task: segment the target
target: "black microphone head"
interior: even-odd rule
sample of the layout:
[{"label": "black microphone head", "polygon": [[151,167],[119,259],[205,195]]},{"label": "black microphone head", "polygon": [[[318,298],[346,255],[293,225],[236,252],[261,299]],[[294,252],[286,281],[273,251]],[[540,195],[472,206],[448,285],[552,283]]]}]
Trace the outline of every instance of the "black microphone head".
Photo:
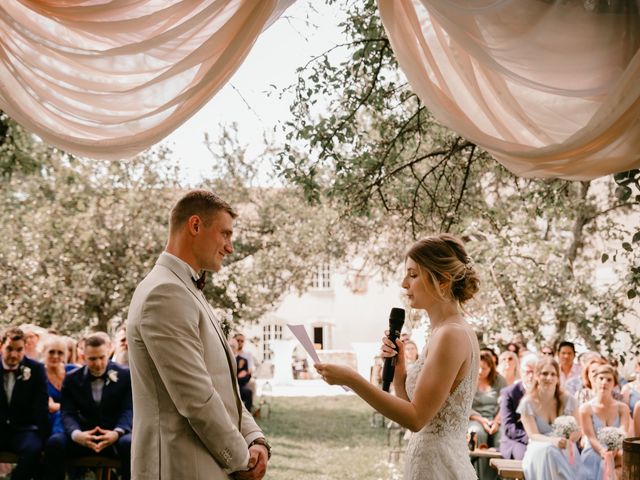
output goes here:
[{"label": "black microphone head", "polygon": [[389,327],[390,331],[401,331],[405,320],[405,309],[393,307],[391,310],[389,318]]}]

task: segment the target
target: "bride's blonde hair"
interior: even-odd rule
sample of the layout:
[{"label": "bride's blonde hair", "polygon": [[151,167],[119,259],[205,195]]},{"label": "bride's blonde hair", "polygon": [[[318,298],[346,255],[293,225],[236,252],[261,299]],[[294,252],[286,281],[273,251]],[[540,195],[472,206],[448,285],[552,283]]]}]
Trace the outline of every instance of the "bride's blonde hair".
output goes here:
[{"label": "bride's blonde hair", "polygon": [[[420,277],[424,283],[429,282],[433,287],[442,300],[456,300],[461,304],[471,299],[479,290],[480,281],[471,259],[468,255],[461,240],[449,234],[439,234],[420,239],[411,246],[406,256],[418,264]],[[441,288],[441,284],[446,284],[445,289]]]}]

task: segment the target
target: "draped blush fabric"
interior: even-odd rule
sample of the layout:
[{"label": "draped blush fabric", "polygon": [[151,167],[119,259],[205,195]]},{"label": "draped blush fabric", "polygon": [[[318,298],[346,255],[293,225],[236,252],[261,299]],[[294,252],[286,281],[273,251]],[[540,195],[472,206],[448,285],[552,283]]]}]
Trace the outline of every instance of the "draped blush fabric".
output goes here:
[{"label": "draped blush fabric", "polygon": [[378,0],[381,17],[397,59],[412,88],[440,122],[489,151],[497,160],[518,175],[582,180],[640,167],[640,19],[637,0]]},{"label": "draped blush fabric", "polygon": [[161,140],[193,115],[225,84],[247,55],[259,34],[283,13],[293,0],[0,0],[0,109],[47,142],[71,153],[94,158],[119,159],[132,156]]}]

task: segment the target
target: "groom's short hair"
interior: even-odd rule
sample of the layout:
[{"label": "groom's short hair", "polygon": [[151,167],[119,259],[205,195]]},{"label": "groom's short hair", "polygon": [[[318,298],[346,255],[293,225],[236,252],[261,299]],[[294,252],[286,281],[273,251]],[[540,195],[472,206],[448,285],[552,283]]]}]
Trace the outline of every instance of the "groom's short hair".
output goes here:
[{"label": "groom's short hair", "polygon": [[217,211],[223,210],[229,213],[232,218],[237,218],[237,213],[228,203],[212,192],[205,190],[191,190],[179,199],[173,207],[170,214],[170,232],[174,232],[186,222],[191,216],[196,215],[200,216],[206,227],[209,225],[212,217]]}]

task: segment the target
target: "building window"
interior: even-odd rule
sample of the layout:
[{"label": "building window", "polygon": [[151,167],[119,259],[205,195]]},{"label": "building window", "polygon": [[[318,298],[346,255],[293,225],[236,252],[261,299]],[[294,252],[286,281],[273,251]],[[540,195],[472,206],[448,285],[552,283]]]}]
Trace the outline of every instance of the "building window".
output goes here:
[{"label": "building window", "polygon": [[270,342],[274,340],[282,340],[282,325],[264,325],[263,328],[263,360],[269,360],[273,357],[273,353],[270,347]]},{"label": "building window", "polygon": [[323,263],[318,267],[317,267],[311,278],[311,287],[318,289],[331,289],[331,269],[329,263]]},{"label": "building window", "polygon": [[314,327],[313,330],[313,339],[314,345],[317,349],[322,350],[324,347],[324,328],[322,327]]}]

